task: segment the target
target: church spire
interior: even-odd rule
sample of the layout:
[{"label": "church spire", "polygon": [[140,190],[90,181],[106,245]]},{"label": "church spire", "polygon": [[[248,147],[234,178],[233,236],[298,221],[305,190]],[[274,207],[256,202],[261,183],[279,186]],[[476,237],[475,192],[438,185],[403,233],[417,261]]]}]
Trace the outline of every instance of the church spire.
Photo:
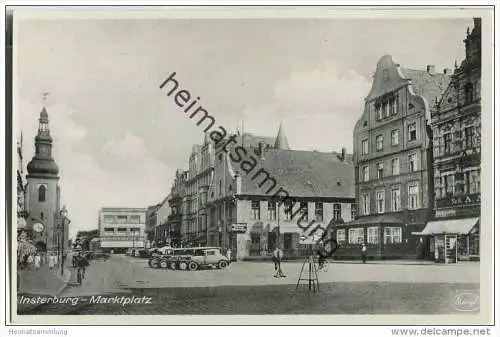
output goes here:
[{"label": "church spire", "polygon": [[280,125],[276,139],[274,146],[274,148],[279,149],[286,150],[290,150],[290,149],[286,136],[284,132],[283,126],[283,122],[281,122]]},{"label": "church spire", "polygon": [[45,103],[48,93],[43,93],[43,106],[40,114],[38,132],[35,138],[35,154],[33,158],[27,166],[27,171],[30,176],[58,177],[59,169],[52,156],[52,146],[53,140],[50,135],[49,126],[49,120],[47,111],[45,107]]}]

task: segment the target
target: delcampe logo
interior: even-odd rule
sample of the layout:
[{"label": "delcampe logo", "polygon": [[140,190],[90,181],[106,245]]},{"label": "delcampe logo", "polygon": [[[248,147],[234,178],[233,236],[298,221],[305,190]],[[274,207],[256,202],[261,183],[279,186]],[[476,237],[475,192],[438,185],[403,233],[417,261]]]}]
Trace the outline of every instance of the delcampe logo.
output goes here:
[{"label": "delcampe logo", "polygon": [[454,298],[453,302],[454,306],[457,311],[467,311],[469,312],[474,311],[478,311],[480,307],[480,300],[479,293],[475,291],[463,291],[457,293]]}]

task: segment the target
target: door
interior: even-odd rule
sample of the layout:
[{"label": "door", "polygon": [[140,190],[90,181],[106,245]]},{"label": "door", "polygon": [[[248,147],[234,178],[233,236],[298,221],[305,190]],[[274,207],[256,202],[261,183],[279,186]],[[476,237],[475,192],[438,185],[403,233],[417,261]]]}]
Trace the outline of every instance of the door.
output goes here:
[{"label": "door", "polygon": [[218,262],[217,259],[216,251],[214,250],[206,250],[205,253],[205,264],[214,264]]}]

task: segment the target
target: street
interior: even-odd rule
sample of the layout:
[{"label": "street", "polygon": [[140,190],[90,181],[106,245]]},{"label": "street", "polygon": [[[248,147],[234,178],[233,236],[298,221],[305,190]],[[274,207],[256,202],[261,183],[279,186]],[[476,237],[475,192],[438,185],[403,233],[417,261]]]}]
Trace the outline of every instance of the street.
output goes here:
[{"label": "street", "polygon": [[[419,262],[375,262],[364,264],[358,262],[344,263],[330,263],[327,272],[319,272],[320,292],[308,292],[307,282],[295,288],[303,262],[292,262],[282,263],[286,278],[273,278],[273,265],[269,262],[238,262],[223,270],[175,271],[148,267],[147,260],[114,254],[108,261],[92,261],[82,285],[76,285],[74,274],[68,286],[58,297],[77,297],[81,299],[76,305],[69,303],[47,304],[34,307],[20,307],[20,314],[182,314],[397,314],[415,314],[474,313],[455,310],[454,299],[457,294],[465,292],[479,292],[479,263],[466,263],[451,265],[419,264]],[[114,296],[132,298],[150,298],[139,303],[120,304],[105,300]]]}]

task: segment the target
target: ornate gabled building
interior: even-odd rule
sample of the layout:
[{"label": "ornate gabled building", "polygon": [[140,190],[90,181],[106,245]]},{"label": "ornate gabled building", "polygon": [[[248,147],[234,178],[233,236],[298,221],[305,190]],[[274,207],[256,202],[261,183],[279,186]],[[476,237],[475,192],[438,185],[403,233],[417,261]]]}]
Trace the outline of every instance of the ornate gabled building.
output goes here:
[{"label": "ornate gabled building", "polygon": [[[277,137],[259,137],[247,133],[234,135],[235,142],[231,145],[227,142],[220,142],[215,150],[216,157],[214,178],[209,190],[208,201],[210,218],[208,232],[208,245],[231,249],[233,260],[266,258],[276,246],[280,246],[288,258],[304,256],[309,253],[309,247],[299,239],[307,232],[296,223],[301,217],[303,227],[311,228],[307,225],[314,220],[314,229],[321,227],[326,231],[332,219],[347,221],[351,220],[354,197],[354,172],[351,157],[344,149],[341,153],[291,150],[281,124]],[[280,200],[284,195],[294,200],[294,204],[283,204]]]},{"label": "ornate gabled building", "polygon": [[455,70],[451,78],[451,82],[440,99],[436,103],[436,108],[431,114],[431,124],[434,150],[433,154],[434,186],[435,201],[434,206],[434,221],[430,222],[422,233],[431,239],[430,251],[440,260],[446,262],[453,262],[459,259],[479,259],[479,224],[481,197],[480,179],[481,165],[481,18],[475,18],[472,32],[468,28],[464,42],[466,55],[460,66],[455,65]]},{"label": "ornate gabled building", "polygon": [[[61,231],[57,220],[60,209],[59,169],[52,155],[52,148],[53,140],[50,134],[48,114],[44,106],[40,114],[38,132],[35,138],[35,154],[31,161],[27,164],[27,175],[26,202],[29,215],[27,220],[26,231],[29,237],[31,237],[36,247],[40,250],[56,250],[60,245],[68,242],[68,229]],[[63,231],[65,234],[65,238],[59,237]]]},{"label": "ornate gabled building", "polygon": [[422,230],[430,217],[429,209],[433,203],[432,169],[431,162],[432,147],[428,123],[435,98],[442,94],[450,81],[449,70],[437,74],[433,65],[427,66],[427,70],[417,70],[405,68],[394,62],[390,55],[385,55],[378,61],[371,90],[365,99],[364,111],[354,128],[354,155],[356,195],[358,218],[353,222],[344,224],[336,230],[336,236],[340,246],[338,255],[349,256],[359,256],[360,245],[367,244],[368,255],[377,258],[395,258],[415,256],[419,239],[411,233]]},{"label": "ornate gabled building", "polygon": [[189,167],[184,187],[184,192],[182,204],[182,214],[181,237],[183,246],[202,246],[207,244],[207,228],[208,216],[206,206],[208,189],[213,180],[214,146],[213,142],[206,133],[202,145],[194,145],[189,160]]}]

